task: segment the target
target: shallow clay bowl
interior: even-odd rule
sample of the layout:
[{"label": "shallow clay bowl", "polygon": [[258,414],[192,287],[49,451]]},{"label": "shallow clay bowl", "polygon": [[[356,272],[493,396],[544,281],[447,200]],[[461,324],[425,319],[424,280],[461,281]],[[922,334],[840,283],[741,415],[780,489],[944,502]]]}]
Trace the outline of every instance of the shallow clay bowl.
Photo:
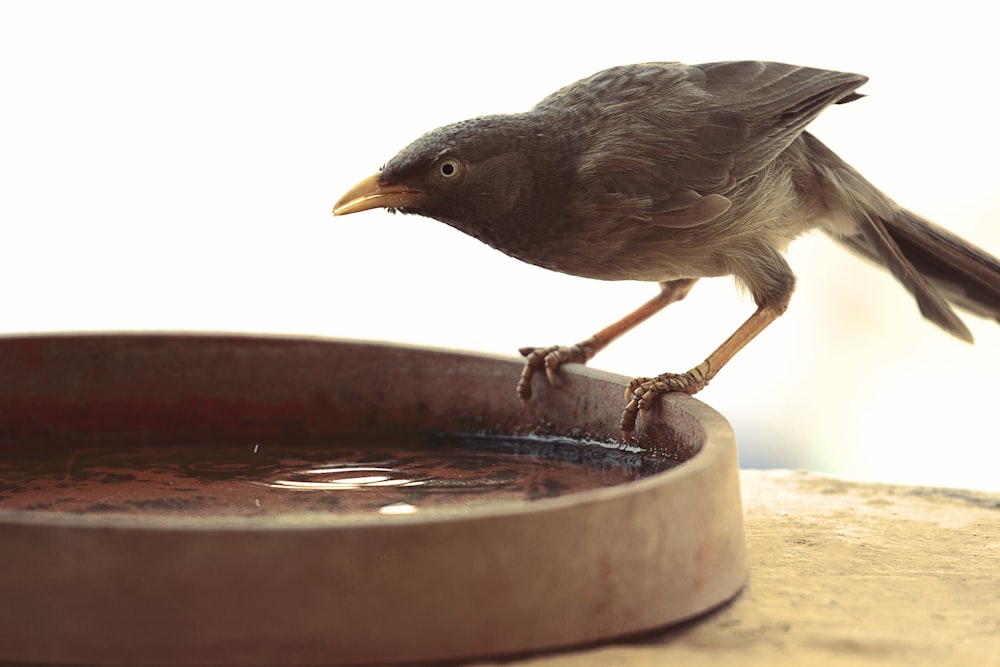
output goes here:
[{"label": "shallow clay bowl", "polygon": [[[621,446],[617,428],[626,378],[574,366],[564,367],[559,390],[536,378],[530,416],[513,393],[521,361],[474,354],[338,340],[225,335],[108,334],[1,337],[0,356],[0,661],[121,665],[299,665],[385,663],[466,658],[565,647],[648,631],[700,615],[734,596],[747,576],[736,451],[732,432],[722,416],[687,395],[669,395],[643,417],[633,445]],[[514,434],[511,465],[478,464],[463,457],[487,441],[495,452],[509,446],[490,434]],[[437,473],[416,475],[365,452],[396,446],[408,448],[407,466],[433,458]],[[202,449],[213,464],[169,466]],[[476,435],[441,451],[439,441],[459,432]],[[368,472],[345,474],[343,460],[364,460]],[[520,464],[542,466],[540,475],[525,481],[517,471]],[[600,482],[576,488],[576,467]],[[296,465],[329,475],[315,484]]]}]

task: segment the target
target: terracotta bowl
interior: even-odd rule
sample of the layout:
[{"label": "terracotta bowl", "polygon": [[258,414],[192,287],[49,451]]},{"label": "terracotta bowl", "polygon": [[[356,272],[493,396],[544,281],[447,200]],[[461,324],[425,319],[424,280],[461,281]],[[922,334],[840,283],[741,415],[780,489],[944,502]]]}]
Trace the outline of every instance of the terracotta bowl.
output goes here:
[{"label": "terracotta bowl", "polygon": [[736,449],[730,427],[718,413],[686,395],[668,396],[642,420],[633,446],[616,441],[625,378],[574,366],[565,368],[559,390],[536,379],[530,416],[513,394],[520,360],[404,346],[321,339],[226,335],[108,334],[0,337],[0,661],[121,665],[321,665],[457,659],[573,646],[648,631],[700,615],[734,596],[747,577]]}]

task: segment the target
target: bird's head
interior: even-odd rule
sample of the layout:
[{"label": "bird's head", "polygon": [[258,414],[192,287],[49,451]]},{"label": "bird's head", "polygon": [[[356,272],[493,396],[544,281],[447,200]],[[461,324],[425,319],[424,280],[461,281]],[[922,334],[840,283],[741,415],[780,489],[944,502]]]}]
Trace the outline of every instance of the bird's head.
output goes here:
[{"label": "bird's head", "polygon": [[536,211],[539,192],[547,189],[559,172],[551,137],[542,132],[529,114],[479,117],[443,127],[426,134],[402,150],[379,171],[350,189],[334,206],[333,216],[345,215],[374,208],[417,214],[442,221],[502,250],[511,243],[509,237],[517,228],[524,227]]}]

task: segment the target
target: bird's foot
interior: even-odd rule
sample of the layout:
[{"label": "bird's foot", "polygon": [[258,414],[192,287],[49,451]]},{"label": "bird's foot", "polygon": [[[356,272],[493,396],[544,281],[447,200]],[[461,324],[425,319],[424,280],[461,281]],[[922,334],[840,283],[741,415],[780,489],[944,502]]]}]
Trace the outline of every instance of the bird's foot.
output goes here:
[{"label": "bird's foot", "polygon": [[637,378],[632,380],[625,392],[626,405],[620,419],[620,426],[624,438],[628,441],[636,425],[637,418],[640,413],[645,414],[652,406],[653,399],[663,393],[676,392],[695,394],[706,386],[713,375],[710,365],[707,361],[683,374],[665,373],[652,378]]},{"label": "bird's foot", "polygon": [[519,351],[526,359],[516,390],[519,398],[526,405],[532,395],[531,384],[533,376],[544,366],[546,376],[550,385],[557,388],[560,384],[558,370],[560,366],[566,363],[586,363],[597,351],[587,341],[571,346],[523,347]]}]

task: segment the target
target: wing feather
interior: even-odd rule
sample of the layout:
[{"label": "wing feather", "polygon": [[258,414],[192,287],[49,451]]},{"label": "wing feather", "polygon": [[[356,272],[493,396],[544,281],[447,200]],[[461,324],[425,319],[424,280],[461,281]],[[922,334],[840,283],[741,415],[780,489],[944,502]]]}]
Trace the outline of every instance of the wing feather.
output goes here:
[{"label": "wing feather", "polygon": [[[692,66],[675,63],[651,63],[611,68],[554,93],[538,104],[536,110],[562,113],[576,157],[573,213],[602,216],[608,222],[653,224],[662,227],[690,227],[707,223],[730,209],[737,185],[766,167],[800,135],[805,127],[828,105],[857,98],[854,90],[867,80],[865,76],[777,63],[749,61],[713,63]],[[623,197],[632,205],[622,209]]]}]

